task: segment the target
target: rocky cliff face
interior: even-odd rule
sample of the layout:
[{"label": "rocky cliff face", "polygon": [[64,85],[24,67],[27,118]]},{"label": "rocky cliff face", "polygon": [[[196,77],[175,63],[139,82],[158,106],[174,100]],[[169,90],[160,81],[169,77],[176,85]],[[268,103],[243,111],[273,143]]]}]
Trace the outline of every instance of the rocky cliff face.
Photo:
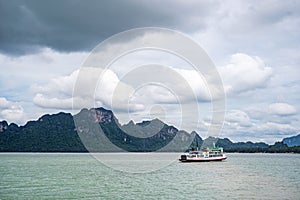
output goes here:
[{"label": "rocky cliff face", "polygon": [[92,114],[94,118],[95,122],[100,123],[111,123],[113,120],[113,115],[112,111],[104,109],[105,108],[93,108],[91,109],[90,110],[90,111]]},{"label": "rocky cliff face", "polygon": [[8,127],[8,123],[5,121],[1,121],[0,124],[0,133],[4,132]]},{"label": "rocky cliff face", "polygon": [[76,115],[74,117],[77,131],[86,147],[91,151],[103,152],[104,151],[155,151],[163,149],[163,151],[179,151],[186,150],[189,146],[193,139],[191,134],[181,131],[172,126],[170,126],[157,119],[142,122],[136,124],[132,121],[125,125],[120,125],[117,119],[111,111],[103,108],[94,108],[89,110],[85,109]]}]

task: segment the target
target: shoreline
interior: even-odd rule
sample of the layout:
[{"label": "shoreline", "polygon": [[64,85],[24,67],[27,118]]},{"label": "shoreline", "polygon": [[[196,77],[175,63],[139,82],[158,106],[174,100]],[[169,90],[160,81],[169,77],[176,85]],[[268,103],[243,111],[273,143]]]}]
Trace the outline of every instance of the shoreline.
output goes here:
[{"label": "shoreline", "polygon": [[[19,151],[21,152],[0,152],[0,154],[87,154],[109,154],[133,154],[131,153],[140,154],[148,154],[155,153],[159,154],[172,153],[177,153],[179,154],[184,152],[23,152]],[[300,154],[300,152],[228,152],[224,151],[225,154]]]}]

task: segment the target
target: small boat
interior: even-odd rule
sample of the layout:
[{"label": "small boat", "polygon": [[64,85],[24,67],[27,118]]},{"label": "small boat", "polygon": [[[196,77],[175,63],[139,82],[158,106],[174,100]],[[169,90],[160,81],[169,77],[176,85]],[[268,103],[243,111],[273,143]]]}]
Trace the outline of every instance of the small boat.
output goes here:
[{"label": "small boat", "polygon": [[222,161],[226,159],[228,159],[227,158],[223,151],[223,148],[207,148],[201,151],[195,150],[197,151],[189,151],[188,153],[182,154],[180,158],[179,157],[179,161],[184,162],[198,162],[217,161]]}]

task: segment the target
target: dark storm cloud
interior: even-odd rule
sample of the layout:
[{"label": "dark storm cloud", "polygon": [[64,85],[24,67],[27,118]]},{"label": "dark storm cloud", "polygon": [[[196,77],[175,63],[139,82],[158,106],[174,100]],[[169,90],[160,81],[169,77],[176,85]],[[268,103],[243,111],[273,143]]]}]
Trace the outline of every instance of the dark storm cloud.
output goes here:
[{"label": "dark storm cloud", "polygon": [[[7,54],[20,54],[31,53],[44,46],[60,51],[80,51],[91,50],[93,47],[104,39],[119,32],[132,28],[148,26],[157,26],[170,28],[174,28],[180,30],[198,30],[204,27],[204,21],[201,17],[206,15],[213,7],[209,4],[204,6],[201,2],[196,4],[191,3],[187,3],[183,1],[175,4],[171,1],[125,1],[118,0],[104,1],[89,0],[89,1],[66,0],[60,1],[56,0],[50,1],[40,1],[36,0],[20,1],[10,1],[0,0],[0,52]],[[196,13],[197,19],[193,18]]]}]

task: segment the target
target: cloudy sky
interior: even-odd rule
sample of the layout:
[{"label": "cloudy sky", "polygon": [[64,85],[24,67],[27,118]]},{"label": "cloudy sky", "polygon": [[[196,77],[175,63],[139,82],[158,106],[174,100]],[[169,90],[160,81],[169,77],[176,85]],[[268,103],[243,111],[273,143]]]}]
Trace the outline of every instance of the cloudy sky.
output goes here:
[{"label": "cloudy sky", "polygon": [[[14,1],[0,0],[0,119],[23,125],[29,120],[35,120],[45,113],[76,112],[78,108],[72,109],[73,91],[80,70],[93,48],[101,42],[113,35],[129,29],[145,27],[158,27],[171,29],[181,32],[195,41],[205,50],[214,63],[222,79],[226,96],[226,112],[223,130],[217,134],[221,137],[228,137],[234,141],[261,141],[272,143],[285,137],[298,134],[300,130],[300,55],[300,1],[202,1],[141,1],[137,0],[87,1],[66,0],[60,1],[40,1],[36,0]],[[125,123],[130,119],[137,121],[157,117],[161,118],[171,124],[177,125],[180,108],[174,100],[174,94],[161,86],[147,85],[140,90],[136,90],[131,97],[130,103],[118,102],[113,107],[109,98],[124,75],[135,67],[152,63],[158,63],[168,66],[186,80],[197,97],[200,110],[195,124],[192,114],[182,126],[189,131],[196,130],[203,137],[210,124],[210,97],[204,82],[187,64],[174,55],[155,51],[140,51],[116,61],[102,80],[102,86],[97,88],[95,95],[95,104],[114,110],[121,123]],[[187,100],[180,105],[190,105]],[[93,73],[94,68],[87,68]]]}]

